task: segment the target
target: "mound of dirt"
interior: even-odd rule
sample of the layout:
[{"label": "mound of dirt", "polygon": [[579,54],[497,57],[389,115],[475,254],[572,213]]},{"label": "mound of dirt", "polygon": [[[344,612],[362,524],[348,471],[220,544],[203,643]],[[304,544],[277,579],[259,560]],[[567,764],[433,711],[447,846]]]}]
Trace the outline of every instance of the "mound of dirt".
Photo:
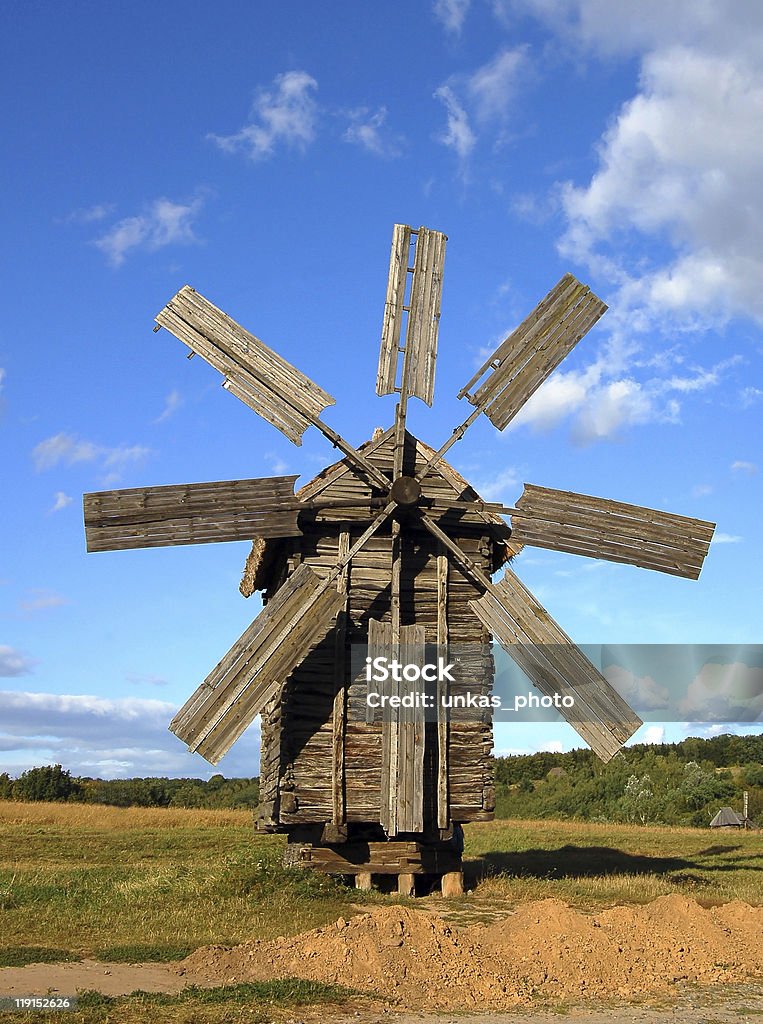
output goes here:
[{"label": "mound of dirt", "polygon": [[466,1010],[497,1010],[530,1002],[537,995],[550,999],[597,997],[631,998],[664,991],[677,983],[732,984],[763,974],[763,909],[736,902],[708,911],[692,900],[677,895],[660,898],[645,906],[617,907],[589,917],[554,899],[527,904],[494,924],[457,928],[433,913],[395,906],[380,908],[294,937],[245,943],[233,948],[214,946],[198,949],[179,966],[187,981],[204,984],[293,976],[365,990],[411,1008]]}]

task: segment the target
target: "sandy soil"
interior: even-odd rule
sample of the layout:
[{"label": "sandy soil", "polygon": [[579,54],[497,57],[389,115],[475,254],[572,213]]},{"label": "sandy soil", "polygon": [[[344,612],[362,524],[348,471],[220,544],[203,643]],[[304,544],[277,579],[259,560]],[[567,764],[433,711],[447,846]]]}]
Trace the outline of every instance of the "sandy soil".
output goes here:
[{"label": "sandy soil", "polygon": [[317,1007],[278,1012],[278,1021],[333,1024],[393,1022],[399,1024],[498,1024],[502,1022],[544,1024],[559,1021],[558,1008],[588,1024],[654,1024],[664,1020],[687,1024],[724,1024],[763,1018],[763,909],[737,902],[706,910],[694,901],[673,894],[643,906],[621,906],[587,916],[554,899],[523,905],[510,915],[487,925],[456,926],[434,913],[397,906],[380,907],[294,937],[250,942],[235,947],[205,946],[180,963],[166,965],[84,962],[0,969],[0,995],[74,995],[77,990],[94,989],[109,995],[129,994],[135,990],[177,992],[188,984],[209,985],[291,976],[344,985],[374,996],[336,1008]]},{"label": "sandy soil", "polygon": [[737,901],[707,911],[694,900],[672,894],[643,906],[621,906],[592,915],[581,914],[557,899],[526,904],[510,915],[489,925],[454,926],[438,915],[397,906],[379,908],[294,937],[250,942],[231,948],[216,946],[200,948],[175,968],[197,984],[295,976],[371,992],[396,1006],[426,1010],[499,1011],[541,1004],[609,999],[625,1002],[668,993],[677,986],[733,985],[763,977],[763,910]]}]

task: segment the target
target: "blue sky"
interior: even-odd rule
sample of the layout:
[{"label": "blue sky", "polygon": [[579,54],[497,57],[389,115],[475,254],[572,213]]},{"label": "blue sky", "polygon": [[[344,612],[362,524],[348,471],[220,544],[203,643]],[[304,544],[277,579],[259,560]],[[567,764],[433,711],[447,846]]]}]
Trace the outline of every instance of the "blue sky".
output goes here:
[{"label": "blue sky", "polygon": [[[165,332],[152,334],[153,316],[182,284],[191,283],[338,398],[325,419],[355,444],[393,420],[393,401],[373,394],[392,223],[424,224],[448,234],[435,407],[412,403],[410,428],[437,445],[466,414],[455,395],[479,363],[568,269],[590,284],[611,309],[502,435],[482,421],[452,453],[452,461],[489,499],[516,500],[523,481],[592,493],[717,521],[717,537],[699,582],[537,550],[523,553],[516,570],[572,637],[584,643],[755,643],[760,640],[763,257],[763,8],[724,1],[612,4],[597,0],[440,0],[412,5],[189,3],[106,5],[84,2],[66,6],[43,2],[9,7],[0,44],[7,99],[3,107],[3,316],[0,322],[0,419],[4,520],[0,561],[0,771],[59,761],[79,774],[208,774],[213,770],[166,732],[167,720],[259,610],[237,592],[246,543],[85,555],[81,493],[99,489],[300,472],[303,482],[334,458],[330,446],[313,430],[300,450],[220,388],[218,375]],[[565,724],[498,728],[496,749],[570,748],[578,738]],[[257,727],[221,763],[225,774],[257,774]],[[651,725],[636,738],[660,738],[662,727]]]}]

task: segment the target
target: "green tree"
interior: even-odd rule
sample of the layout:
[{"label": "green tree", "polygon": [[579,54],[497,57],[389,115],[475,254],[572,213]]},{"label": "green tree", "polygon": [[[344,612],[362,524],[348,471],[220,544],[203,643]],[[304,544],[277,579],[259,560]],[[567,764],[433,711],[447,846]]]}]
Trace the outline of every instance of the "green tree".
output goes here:
[{"label": "green tree", "polygon": [[13,798],[22,801],[66,801],[70,799],[76,799],[79,794],[79,787],[68,770],[63,770],[61,764],[51,766],[35,767],[23,773],[13,784]]}]

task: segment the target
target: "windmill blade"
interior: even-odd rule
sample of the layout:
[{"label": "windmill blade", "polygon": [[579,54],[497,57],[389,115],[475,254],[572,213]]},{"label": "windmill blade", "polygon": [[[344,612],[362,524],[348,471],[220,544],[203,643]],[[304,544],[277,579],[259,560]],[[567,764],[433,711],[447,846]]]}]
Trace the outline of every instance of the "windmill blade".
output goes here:
[{"label": "windmill blade", "polygon": [[495,586],[486,575],[437,524],[426,515],[421,515],[423,524],[455,557],[464,570],[486,590],[483,598],[468,602],[475,614],[545,696],[571,696],[575,702],[572,708],[558,707],[559,711],[602,760],[609,761],[633,733],[643,724],[641,720],[508,567],[503,579]]},{"label": "windmill blade", "polygon": [[335,399],[208,300],[186,284],[156,316],[156,323],[165,328],[224,375],[225,388],[279,429],[297,445],[301,445],[304,432]]},{"label": "windmill blade", "polygon": [[169,724],[171,731],[211,763],[216,764],[276,693],[293,670],[327,634],[336,615],[345,606],[346,594],[340,592],[334,584],[342,570],[375,532],[385,523],[397,505],[391,501],[326,575],[320,578],[304,562],[292,573],[259,615],[197,689]]},{"label": "windmill blade", "polygon": [[301,504],[293,494],[296,475],[253,479],[114,490],[84,494],[83,500],[87,550],[91,552],[240,540],[250,540],[256,537],[285,537],[302,535],[297,520]]},{"label": "windmill blade", "polygon": [[386,492],[390,483],[373,464],[320,419],[320,413],[335,402],[334,398],[189,286],[184,286],[156,316],[156,324],[163,326],[225,376],[224,387],[280,430],[298,446],[302,444],[302,436],[309,425],[314,425],[338,448],[354,462],[357,469],[375,485]]},{"label": "windmill blade", "polygon": [[[498,429],[502,430],[572,349],[604,313],[608,307],[571,274],[566,274],[519,326],[511,333],[462,390],[458,397],[467,397],[468,401],[486,414]],[[468,392],[486,373],[487,377],[472,395]]]},{"label": "windmill blade", "polygon": [[631,564],[691,579],[698,579],[715,527],[713,523],[586,495],[525,484],[523,493],[517,504],[517,514],[512,515],[512,539],[524,544]]},{"label": "windmill blade", "polygon": [[[407,396],[416,396],[431,406],[433,399],[443,272],[447,235],[422,226],[417,231],[406,225],[396,224],[394,228],[377,378],[377,394],[383,396],[399,391]],[[400,352],[404,357],[400,388],[396,386]],[[413,265],[409,266],[411,239],[416,239]],[[412,274],[409,297],[407,306],[405,300],[408,274]]]},{"label": "windmill blade", "polygon": [[469,603],[476,615],[545,696],[573,697],[573,707],[559,707],[560,712],[603,761],[608,762],[643,722],[512,572],[507,568],[504,578],[480,599]]},{"label": "windmill blade", "polygon": [[215,765],[274,695],[293,670],[326,635],[346,598],[334,587],[321,588],[321,579],[304,562],[294,572],[172,720],[170,730],[188,745],[190,750],[196,751]]}]

